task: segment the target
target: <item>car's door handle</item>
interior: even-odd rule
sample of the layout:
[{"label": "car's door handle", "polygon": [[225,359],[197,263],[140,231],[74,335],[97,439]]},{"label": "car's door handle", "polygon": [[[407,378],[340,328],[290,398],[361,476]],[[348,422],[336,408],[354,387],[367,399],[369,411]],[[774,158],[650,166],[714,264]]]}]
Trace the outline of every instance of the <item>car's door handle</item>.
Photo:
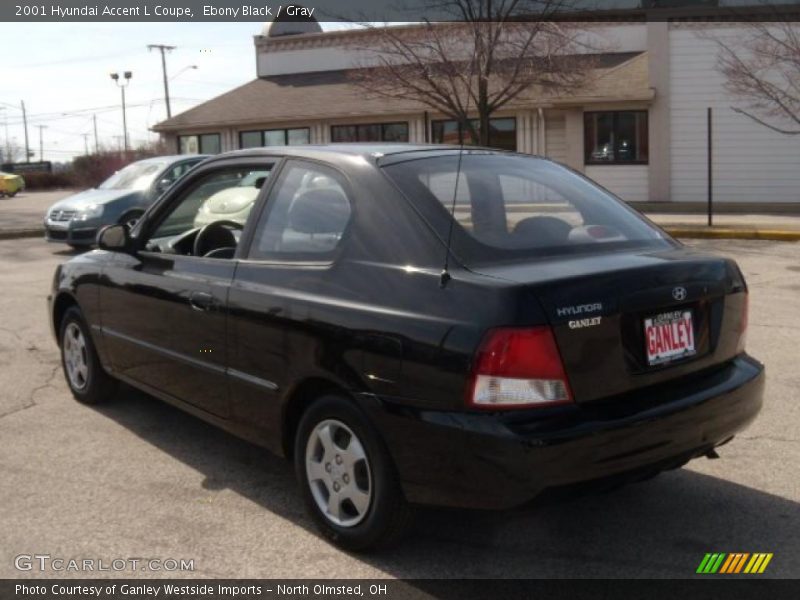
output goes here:
[{"label": "car's door handle", "polygon": [[206,311],[212,309],[215,303],[212,295],[204,292],[192,292],[189,298],[189,302],[192,307],[197,310],[202,310]]}]

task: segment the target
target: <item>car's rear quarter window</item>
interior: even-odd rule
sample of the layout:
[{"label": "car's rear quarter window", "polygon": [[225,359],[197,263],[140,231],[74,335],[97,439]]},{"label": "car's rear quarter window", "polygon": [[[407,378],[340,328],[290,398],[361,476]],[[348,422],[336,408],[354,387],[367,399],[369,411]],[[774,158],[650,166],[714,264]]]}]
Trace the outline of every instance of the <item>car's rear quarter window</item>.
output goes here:
[{"label": "car's rear quarter window", "polygon": [[392,163],[383,169],[423,214],[431,214],[430,206],[420,206],[432,202],[438,206],[439,216],[434,222],[446,237],[451,213],[458,225],[453,232],[452,247],[457,254],[479,260],[490,260],[548,254],[601,251],[633,245],[665,245],[662,234],[612,195],[573,171],[547,160],[510,154],[483,153],[464,153],[460,161],[457,153]]}]

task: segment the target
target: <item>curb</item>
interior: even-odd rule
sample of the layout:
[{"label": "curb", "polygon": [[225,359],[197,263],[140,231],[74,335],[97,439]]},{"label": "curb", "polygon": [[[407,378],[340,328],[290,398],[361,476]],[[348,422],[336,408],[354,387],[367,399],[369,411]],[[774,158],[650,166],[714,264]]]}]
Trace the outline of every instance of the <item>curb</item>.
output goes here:
[{"label": "curb", "polygon": [[800,231],[794,230],[761,229],[753,228],[740,229],[728,228],[701,228],[661,225],[662,228],[674,237],[704,239],[761,240],[784,241],[789,242],[800,241]]},{"label": "curb", "polygon": [[26,228],[28,229],[4,230],[0,230],[0,240],[4,240],[26,238],[44,237],[45,233],[44,228]]}]

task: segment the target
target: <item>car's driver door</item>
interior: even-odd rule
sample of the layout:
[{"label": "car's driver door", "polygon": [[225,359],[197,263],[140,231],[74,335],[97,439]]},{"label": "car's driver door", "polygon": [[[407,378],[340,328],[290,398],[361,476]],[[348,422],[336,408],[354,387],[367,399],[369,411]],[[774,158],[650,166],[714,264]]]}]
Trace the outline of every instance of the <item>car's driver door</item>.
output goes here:
[{"label": "car's driver door", "polygon": [[[136,250],[134,254],[118,254],[106,271],[101,293],[102,329],[113,369],[119,376],[223,418],[228,417],[226,346],[227,296],[236,266],[235,247],[248,219],[249,208],[255,204],[272,166],[272,161],[251,161],[244,164],[226,162],[224,166],[210,165],[183,181],[171,191],[134,231]],[[237,206],[236,214],[225,214],[226,201]]]}]

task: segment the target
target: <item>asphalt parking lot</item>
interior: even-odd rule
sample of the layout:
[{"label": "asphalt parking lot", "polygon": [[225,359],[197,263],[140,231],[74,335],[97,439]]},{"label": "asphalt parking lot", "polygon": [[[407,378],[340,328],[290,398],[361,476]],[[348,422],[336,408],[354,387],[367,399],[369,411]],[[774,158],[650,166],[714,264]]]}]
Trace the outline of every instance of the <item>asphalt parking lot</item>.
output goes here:
[{"label": "asphalt parking lot", "polygon": [[[37,571],[17,571],[13,558],[20,554],[47,554],[53,557],[105,559],[125,558],[194,559],[194,571],[168,575],[204,577],[390,577],[419,578],[516,577],[691,577],[706,552],[774,552],[766,577],[800,576],[800,373],[797,369],[800,304],[800,243],[695,240],[694,244],[738,259],[752,287],[748,349],[768,365],[766,405],[757,422],[720,451],[721,460],[700,459],[651,481],[534,510],[501,513],[424,511],[413,533],[402,547],[373,556],[349,555],[318,539],[303,510],[290,466],[269,454],[140,393],[126,388],[112,402],[95,409],[74,402],[62,378],[56,347],[48,329],[45,303],[54,267],[73,254],[37,239],[0,240],[0,521],[0,577],[43,576]],[[92,576],[166,576],[163,572],[88,573]],[[44,576],[87,576],[80,573],[48,572]]]},{"label": "asphalt parking lot", "polygon": [[0,198],[0,231],[15,230],[16,231],[42,227],[43,219],[49,207],[59,200],[76,192],[78,190],[59,190],[40,192],[33,192],[24,190],[12,198]]}]

